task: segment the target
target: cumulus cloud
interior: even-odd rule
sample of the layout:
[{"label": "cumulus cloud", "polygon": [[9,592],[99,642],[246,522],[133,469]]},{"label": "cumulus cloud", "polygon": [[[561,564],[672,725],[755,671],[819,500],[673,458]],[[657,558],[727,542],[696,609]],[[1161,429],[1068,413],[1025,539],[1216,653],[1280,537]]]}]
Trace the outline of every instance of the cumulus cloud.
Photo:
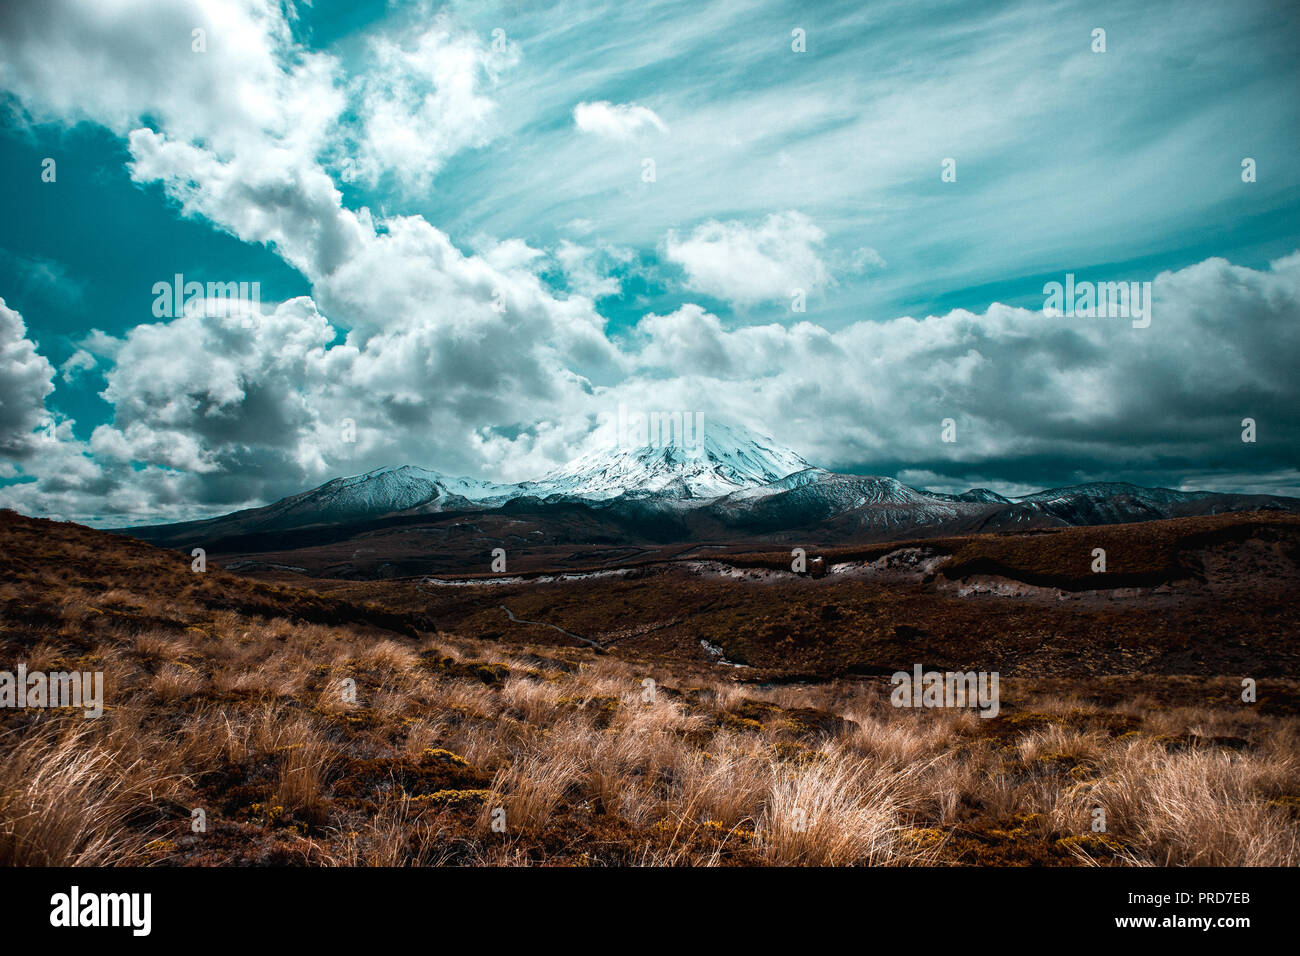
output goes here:
[{"label": "cumulus cloud", "polygon": [[322,372],[318,363],[334,331],[307,299],[295,299],[247,324],[237,316],[212,316],[191,312],[167,323],[136,326],[125,336],[102,396],[114,406],[114,423],[98,427],[91,439],[94,449],[116,457],[199,473],[248,471],[251,481],[290,467],[299,457],[303,430],[312,428],[319,411],[311,406],[313,382]]},{"label": "cumulus cloud", "polygon": [[[215,155],[226,156],[270,137],[305,151],[319,148],[336,121],[343,102],[336,61],[328,55],[308,52],[293,44],[291,27],[278,0],[137,0],[131,3],[79,3],[74,0],[13,0],[0,13],[0,86],[18,96],[22,108],[37,121],[91,121],[124,135],[148,117],[180,142],[203,142]],[[204,52],[195,52],[193,31],[204,30]]]},{"label": "cumulus cloud", "polygon": [[367,216],[342,208],[341,195],[330,176],[307,155],[269,136],[255,148],[240,151],[226,160],[207,147],[172,139],[165,134],[141,127],[128,134],[132,178],[141,183],[157,182],[180,203],[184,215],[204,217],[239,238],[274,246],[284,259],[309,276],[327,274],[356,254],[372,227]]},{"label": "cumulus cloud", "polygon": [[[1202,476],[1210,463],[1240,466],[1247,461],[1261,474],[1288,473],[1296,490],[1300,431],[1292,411],[1300,397],[1292,372],[1300,345],[1300,252],[1255,271],[1217,259],[1155,277],[1152,325],[1135,330],[1127,319],[1049,318],[1039,311],[994,304],[981,314],[958,309],[943,315],[860,322],[832,333],[809,322],[725,329],[719,319],[691,305],[669,316],[647,316],[637,327],[646,340],[638,354],[637,380],[691,381],[708,400],[732,408],[822,465],[956,476],[983,474],[1000,483],[1075,476],[1079,481],[1173,471]],[[1252,416],[1270,437],[1252,445],[1240,441],[1240,420]],[[958,423],[958,442],[940,442],[941,421],[949,417]]]},{"label": "cumulus cloud", "polygon": [[668,132],[668,127],[652,109],[634,104],[613,104],[607,101],[580,102],[573,110],[574,125],[579,131],[614,140],[629,140],[649,130],[656,130],[661,133]]},{"label": "cumulus cloud", "polygon": [[483,90],[492,86],[501,70],[518,60],[518,48],[512,44],[497,52],[473,34],[453,32],[445,16],[439,16],[422,32],[412,37],[377,37],[370,42],[368,71],[356,82],[361,129],[355,154],[343,160],[344,173],[363,176],[370,184],[391,173],[407,192],[427,190],[449,157],[465,148],[483,146],[493,139],[496,104]]},{"label": "cumulus cloud", "polygon": [[[755,357],[752,353],[747,356],[741,338],[725,334],[720,320],[697,304],[689,303],[667,315],[648,314],[641,319],[636,328],[642,347],[636,357],[641,368],[659,369],[670,375],[695,374],[728,377],[737,369],[736,361],[744,362]],[[780,327],[772,326],[769,331],[776,332]]]},{"label": "cumulus cloud", "polygon": [[[820,465],[895,473],[939,489],[981,483],[1012,492],[1066,475],[1080,480],[1174,474],[1176,486],[1216,485],[1210,462],[1236,469],[1238,490],[1297,491],[1294,360],[1300,349],[1300,257],[1299,252],[1258,271],[1214,259],[1156,278],[1153,324],[1135,330],[1127,320],[1047,318],[1039,311],[994,304],[986,310],[854,324],[834,333],[809,322],[732,328],[696,304],[642,319],[621,350],[574,315],[575,328],[588,330],[570,342],[538,340],[536,329],[558,330],[544,311],[522,310],[527,348],[511,350],[511,320],[474,327],[417,323],[343,340],[307,297],[288,301],[246,328],[236,318],[193,314],[136,328],[109,345],[116,356],[104,393],[115,414],[81,449],[68,434],[37,482],[3,489],[0,499],[20,507],[75,513],[152,508],[155,515],[174,515],[266,500],[336,475],[404,461],[515,480],[537,475],[586,447],[594,423],[623,404],[635,407],[700,410],[766,431]],[[377,258],[426,257],[437,233],[425,224],[408,224],[390,240],[407,249]],[[585,343],[611,366],[604,383],[575,372]],[[1241,417],[1259,422],[1259,444],[1240,442]],[[939,440],[945,417],[959,423],[955,445]],[[42,385],[53,372],[26,350]]]},{"label": "cumulus cloud", "polygon": [[[349,83],[336,59],[295,46],[278,2],[142,2],[124,10],[64,3],[5,5],[0,40],[0,79],[33,118],[97,122],[125,137],[136,182],[160,185],[183,211],[247,242],[266,244],[308,278],[312,294],[272,306],[247,326],[235,316],[190,313],[77,343],[100,362],[112,416],[82,442],[62,420],[50,448],[30,454],[56,372],[28,337],[21,317],[0,305],[0,446],[29,481],[0,489],[0,501],[28,511],[101,519],[183,517],[264,502],[338,475],[404,462],[510,480],[535,476],[584,447],[596,419],[623,404],[693,410],[754,425],[821,465],[943,478],[984,475],[988,483],[1143,473],[1274,475],[1276,488],[1297,474],[1296,361],[1300,351],[1300,253],[1256,270],[1214,259],[1156,278],[1152,326],[1133,330],[1125,320],[1048,319],[1039,312],[995,304],[983,311],[863,321],[832,331],[811,322],[730,327],[697,302],[643,317],[627,335],[613,335],[592,301],[617,290],[610,272],[621,251],[562,241],[551,251],[509,236],[468,255],[423,216],[377,217],[348,205],[325,163],[352,134],[343,118],[349,96],[375,96],[380,125],[361,123],[365,174],[377,178],[409,167],[409,187],[423,187],[451,154],[490,136],[492,109],[483,99],[484,50],[438,23],[388,40],[374,79]],[[691,290],[741,307],[823,289],[833,283],[821,229],[805,214],[786,210],[757,221],[706,221],[682,238],[670,232],[662,245]],[[604,103],[573,117],[579,129],[612,137],[664,127],[649,109]],[[399,143],[382,153],[383,123],[439,126],[435,144]],[[571,294],[558,297],[540,276],[552,260],[566,274]],[[113,51],[103,83],[86,84],[82,64]],[[1259,421],[1260,443],[1242,445],[1237,424],[1247,415]],[[193,24],[208,25],[207,60],[189,49]],[[864,246],[848,267],[871,271],[884,262]],[[958,443],[940,443],[940,421],[958,421]],[[440,129],[460,114],[473,120],[465,131]],[[64,374],[86,367],[75,355]]]},{"label": "cumulus cloud", "polygon": [[806,216],[795,210],[770,215],[754,227],[738,221],[721,222],[711,219],[697,227],[685,239],[670,231],[664,242],[665,257],[685,269],[687,286],[695,291],[742,306],[791,297],[798,288],[809,294],[826,286],[832,279],[818,251],[826,235]]},{"label": "cumulus cloud", "polygon": [[609,246],[589,247],[563,239],[554,252],[554,257],[566,277],[570,290],[592,299],[620,294],[621,282],[610,272],[618,266],[625,265],[633,259],[632,251]]},{"label": "cumulus cloud", "polygon": [[53,379],[54,369],[50,362],[37,351],[36,344],[26,337],[26,326],[20,314],[6,306],[4,299],[0,297],[0,453],[14,458],[27,458],[42,444],[36,430],[44,427],[46,436],[51,420],[45,409],[44,400],[54,389]]},{"label": "cumulus cloud", "polygon": [[95,368],[97,363],[94,356],[85,349],[77,349],[60,367],[61,378],[66,382],[72,383],[83,374]]},{"label": "cumulus cloud", "polygon": [[[74,4],[7,8],[4,48],[19,51],[4,76],[32,116],[99,122],[126,135],[133,179],[160,184],[188,216],[201,218],[243,240],[268,244],[311,281],[315,299],[285,303],[251,329],[210,316],[183,315],[168,323],[139,326],[118,339],[100,334],[87,348],[113,361],[103,395],[114,407],[113,421],[95,430],[89,452],[204,477],[201,498],[247,503],[349,469],[396,460],[437,461],[450,468],[471,469],[467,454],[484,422],[524,424],[592,388],[587,375],[608,378],[617,370],[617,355],[588,299],[557,300],[535,275],[534,253],[515,239],[498,244],[484,256],[466,256],[422,217],[396,217],[378,225],[366,209],[350,210],[320,161],[341,109],[336,63],[329,57],[305,54],[292,44],[276,3],[196,4],[163,10],[166,29],[149,29],[149,4],[121,19],[93,14],[73,30]],[[132,51],[132,61],[114,65],[126,77],[80,102],[69,95],[84,60],[120,46]],[[420,66],[446,38],[436,31],[411,46],[393,45],[388,51],[407,67]],[[221,30],[209,29],[208,60],[191,60],[189,24],[210,22],[223,17]],[[512,448],[530,445],[530,433],[522,428],[511,441],[481,444],[509,468]],[[325,348],[340,332],[317,312],[317,301],[350,330],[345,344]],[[184,75],[170,86],[150,71],[159,59]],[[340,422],[354,419],[359,439],[340,449]],[[39,501],[43,489],[25,486],[9,498]],[[249,40],[235,60],[226,51],[233,36]],[[239,82],[218,82],[227,67]]]}]

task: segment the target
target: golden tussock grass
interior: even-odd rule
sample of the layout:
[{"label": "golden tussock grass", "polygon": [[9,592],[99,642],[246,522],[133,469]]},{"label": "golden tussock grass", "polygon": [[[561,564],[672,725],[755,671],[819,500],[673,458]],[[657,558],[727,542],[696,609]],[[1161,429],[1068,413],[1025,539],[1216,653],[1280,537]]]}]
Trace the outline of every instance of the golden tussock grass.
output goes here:
[{"label": "golden tussock grass", "polygon": [[[93,587],[100,557],[68,546],[63,564],[4,572],[0,671],[22,663],[104,671],[106,713],[89,722],[73,711],[0,711],[0,865],[224,864],[295,863],[350,865],[923,865],[927,864],[1290,865],[1300,864],[1300,683],[1268,681],[1269,707],[1243,705],[1224,679],[1144,678],[1150,696],[1114,692],[1104,680],[1072,687],[1006,678],[996,720],[966,709],[895,710],[886,681],[869,679],[764,687],[738,682],[742,674],[642,663],[584,648],[493,644],[417,626],[418,619],[388,621],[410,633],[378,628],[337,599],[276,589],[216,573],[195,583],[183,558],[125,543],[108,588]],[[190,829],[195,807],[206,813],[206,832]],[[1100,809],[1107,828],[1093,830]]]}]

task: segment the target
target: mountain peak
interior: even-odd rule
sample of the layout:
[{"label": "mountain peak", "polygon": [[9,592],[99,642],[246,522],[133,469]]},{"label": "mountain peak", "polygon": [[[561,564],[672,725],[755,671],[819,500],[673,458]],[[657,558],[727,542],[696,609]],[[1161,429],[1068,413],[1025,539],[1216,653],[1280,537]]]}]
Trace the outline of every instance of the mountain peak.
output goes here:
[{"label": "mountain peak", "polygon": [[628,421],[621,415],[618,424],[601,430],[596,437],[597,446],[546,476],[540,483],[552,493],[598,499],[616,497],[625,493],[665,493],[682,498],[711,498],[775,481],[811,467],[803,458],[769,438],[740,425],[696,416],[673,416],[670,420]]}]

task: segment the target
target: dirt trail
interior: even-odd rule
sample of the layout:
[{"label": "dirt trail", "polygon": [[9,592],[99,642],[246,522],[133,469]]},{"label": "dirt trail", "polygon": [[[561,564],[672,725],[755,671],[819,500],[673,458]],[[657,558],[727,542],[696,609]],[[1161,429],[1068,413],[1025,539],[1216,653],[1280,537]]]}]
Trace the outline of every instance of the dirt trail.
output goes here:
[{"label": "dirt trail", "polygon": [[603,645],[596,641],[573,633],[561,627],[549,623],[532,621],[519,618],[504,604],[499,604],[498,607],[506,612],[510,620],[515,623],[529,624],[548,627],[599,650],[603,649]]}]

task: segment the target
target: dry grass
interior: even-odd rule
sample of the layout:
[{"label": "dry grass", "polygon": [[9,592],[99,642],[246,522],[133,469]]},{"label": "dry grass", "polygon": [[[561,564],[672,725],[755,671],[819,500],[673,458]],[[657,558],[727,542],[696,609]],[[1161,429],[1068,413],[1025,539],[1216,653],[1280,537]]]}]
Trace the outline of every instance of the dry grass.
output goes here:
[{"label": "dry grass", "polygon": [[845,755],[832,749],[825,760],[794,768],[774,766],[774,780],[766,796],[758,840],[761,855],[766,862],[781,865],[836,866],[858,864],[893,864],[907,862],[909,854],[900,846],[904,806],[902,802],[912,770],[888,771],[881,766],[845,759]]},{"label": "dry grass", "polygon": [[[164,662],[142,680],[130,661],[146,647],[109,659],[116,687],[129,688],[99,722],[51,713],[38,722],[13,721],[0,744],[0,861],[12,864],[106,864],[172,859],[223,862],[231,847],[188,832],[186,806],[207,807],[215,830],[247,841],[250,826],[277,849],[271,860],[359,865],[576,861],[589,846],[621,845],[608,861],[649,864],[900,865],[941,862],[1120,863],[1154,865],[1296,865],[1300,859],[1294,808],[1300,788],[1295,719],[1235,718],[1196,707],[1152,713],[1148,728],[1114,735],[1089,722],[1139,717],[1046,696],[1019,701],[1024,720],[1006,719],[996,729],[967,711],[893,711],[881,686],[785,688],[768,694],[726,683],[695,688],[689,695],[643,699],[640,673],[628,664],[603,659],[543,678],[518,665],[497,682],[429,672],[416,646],[361,648],[342,665],[331,650],[315,668],[306,710],[270,689],[289,681],[278,668],[312,666],[307,636],[289,628],[265,654],[203,655],[206,638],[184,636],[146,649]],[[428,761],[477,778],[469,783],[421,787],[413,769]],[[792,719],[817,703],[848,720],[831,732],[809,730]],[[1247,733],[1257,742],[1237,751],[1195,741],[1218,739],[1210,731]],[[335,690],[341,673],[358,674],[359,702],[348,705]],[[360,793],[348,786],[361,765],[388,760]],[[1105,839],[1092,833],[1093,812],[1106,813]],[[261,656],[256,680],[246,678],[248,656]]]},{"label": "dry grass", "polygon": [[1165,866],[1245,866],[1296,865],[1300,860],[1295,823],[1279,810],[1278,798],[1294,794],[1297,775],[1294,756],[1275,762],[1252,756],[1209,749],[1194,749],[1173,753],[1147,741],[1133,740],[1127,745],[1100,754],[1099,777],[1063,795],[1054,812],[1068,825],[1081,823],[1097,807],[1104,809],[1111,834],[1130,846],[1134,861]]},{"label": "dry grass", "polygon": [[[658,663],[642,664],[581,648],[489,644],[414,626],[409,635],[356,622],[346,608],[324,621],[325,601],[213,576],[196,582],[183,558],[127,549],[126,565],[104,565],[98,551],[81,557],[70,543],[60,565],[9,572],[0,582],[0,671],[19,663],[104,671],[107,707],[97,721],[66,711],[0,711],[0,865],[51,865],[297,863],[380,866],[453,864],[832,865],[1001,864],[1300,865],[1300,719],[1294,716],[1300,684],[1274,680],[1264,690],[1281,708],[1242,706],[1226,680],[1149,677],[1146,698],[1105,685],[1061,687],[1005,679],[1002,716],[988,721],[967,710],[895,710],[883,680],[842,681],[763,688]],[[206,833],[190,829],[195,807],[206,813]],[[1097,809],[1105,812],[1106,831],[1092,831]]]},{"label": "dry grass", "polygon": [[304,721],[289,725],[280,737],[281,762],[276,793],[276,804],[305,820],[316,823],[326,818],[327,805],[324,796],[324,787],[327,773],[336,756],[332,742],[310,723]]},{"label": "dry grass", "polygon": [[[136,861],[148,837],[148,831],[128,825],[152,771],[143,761],[125,764],[112,752],[101,746],[90,727],[71,728],[50,725],[35,728],[17,740],[11,731],[0,744],[0,866],[103,866]],[[159,798],[166,795],[166,780],[154,778]]]}]

